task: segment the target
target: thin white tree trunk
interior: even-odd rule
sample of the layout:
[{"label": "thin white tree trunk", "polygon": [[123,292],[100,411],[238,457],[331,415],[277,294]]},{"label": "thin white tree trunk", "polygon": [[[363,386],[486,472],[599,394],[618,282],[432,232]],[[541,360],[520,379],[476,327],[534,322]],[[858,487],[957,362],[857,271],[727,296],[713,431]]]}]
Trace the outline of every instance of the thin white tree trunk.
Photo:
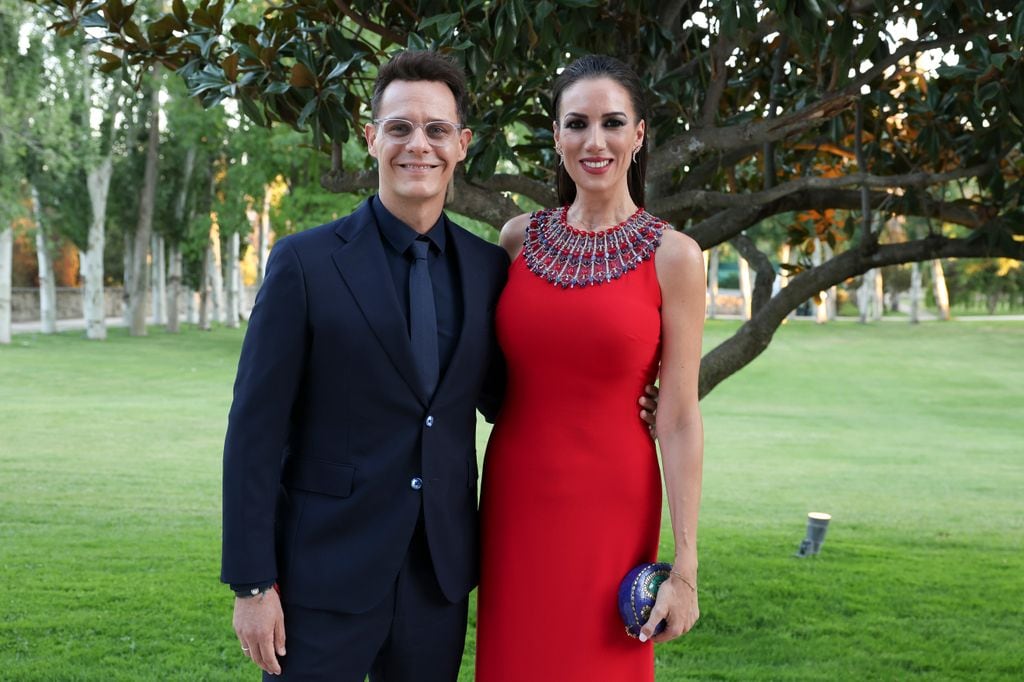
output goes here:
[{"label": "thin white tree trunk", "polygon": [[182,273],[182,256],[180,242],[175,242],[169,246],[169,266],[166,328],[168,332],[176,333],[180,331],[178,302],[181,291]]},{"label": "thin white tree trunk", "polygon": [[159,152],[159,88],[154,77],[154,85],[151,95],[146,156],[142,190],[140,194],[139,215],[136,229],[133,261],[132,288],[129,299],[130,307],[130,335],[135,336],[143,336],[147,334],[146,323],[148,280],[146,268],[149,263],[148,252],[152,230]]},{"label": "thin white tree trunk", "polygon": [[871,297],[874,289],[872,281],[873,277],[873,270],[868,270],[862,277],[862,282],[857,291],[857,303],[859,311],[859,321],[866,324],[871,318]]},{"label": "thin white tree trunk", "polygon": [[240,252],[240,233],[234,232],[229,239],[229,254],[227,262],[228,281],[227,292],[227,310],[226,325],[230,328],[239,328],[240,310],[240,285],[241,281],[239,260]]},{"label": "thin white tree trunk", "polygon": [[738,260],[739,270],[738,268],[739,283],[742,299],[742,319],[747,320],[751,319],[752,305],[752,285],[749,265],[745,259],[739,256]]},{"label": "thin white tree trunk", "polygon": [[108,155],[95,167],[88,170],[86,181],[90,200],[92,216],[87,239],[87,250],[80,254],[80,268],[84,282],[83,291],[83,315],[86,327],[86,338],[94,340],[106,340],[107,334],[105,321],[106,313],[104,290],[105,219],[110,182],[112,174],[112,158]]},{"label": "thin white tree trunk", "polygon": [[198,325],[199,319],[199,294],[197,291],[189,290],[186,294],[186,321],[191,324]]},{"label": "thin white tree trunk", "polygon": [[715,319],[717,314],[717,299],[719,291],[719,248],[717,246],[710,248],[708,263],[708,294],[707,317],[711,319]]},{"label": "thin white tree trunk", "polygon": [[934,296],[939,312],[940,319],[947,321],[951,319],[948,290],[946,285],[942,263],[939,259],[932,260],[932,273]]},{"label": "thin white tree trunk", "polygon": [[910,311],[910,323],[915,324],[920,323],[920,308],[923,295],[922,288],[922,276],[919,262],[914,261],[911,265]]},{"label": "thin white tree trunk", "polygon": [[881,320],[884,314],[884,286],[882,270],[878,268],[873,269],[874,276],[873,284],[874,288],[872,304],[872,315],[874,320]]},{"label": "thin white tree trunk", "polygon": [[198,305],[198,316],[197,325],[200,330],[207,331],[211,330],[210,315],[210,274],[211,248],[208,242],[204,254],[202,264]]},{"label": "thin white tree trunk", "polygon": [[165,251],[165,239],[160,235],[154,234],[151,239],[152,264],[151,273],[152,319],[154,324],[166,324],[167,319],[166,306],[166,298],[167,294],[166,283],[167,277]]},{"label": "thin white tree trunk", "polygon": [[[838,312],[838,288],[832,285],[827,291],[827,298],[825,299],[826,311],[826,320],[833,321],[837,318]],[[834,254],[832,247],[826,242],[822,242],[823,258],[825,262],[830,262]]]},{"label": "thin white tree trunk", "polygon": [[131,323],[131,317],[130,292],[133,286],[132,281],[134,266],[134,237],[132,233],[126,229],[124,235],[124,244],[123,259],[124,273],[122,293],[122,313],[124,322],[126,326],[130,327]]},{"label": "thin white tree trunk", "polygon": [[5,221],[0,227],[0,344],[9,344],[11,340],[12,269],[13,247],[13,232],[10,223]]},{"label": "thin white tree trunk", "polygon": [[30,197],[32,210],[36,225],[36,233],[35,237],[38,267],[40,318],[40,329],[42,334],[52,334],[57,331],[56,294],[55,278],[49,241],[37,189],[33,184],[30,188]]},{"label": "thin white tree trunk", "polygon": [[[828,321],[828,308],[827,304],[828,294],[827,290],[819,292],[814,306],[815,310],[815,322],[822,325]],[[815,268],[820,266],[823,260],[825,243],[817,239],[812,256],[812,264]]]},{"label": "thin white tree trunk", "polygon": [[213,318],[222,324],[226,323],[225,290],[225,284],[223,272],[223,261],[221,251],[221,243],[219,229],[219,224],[215,221],[211,221],[209,237],[209,267],[210,287],[212,296]]},{"label": "thin white tree trunk", "polygon": [[272,199],[272,183],[267,183],[264,187],[264,195],[261,218],[259,223],[258,248],[257,287],[261,286],[265,275],[266,264],[269,253],[269,236],[271,227],[270,222],[270,211]]}]

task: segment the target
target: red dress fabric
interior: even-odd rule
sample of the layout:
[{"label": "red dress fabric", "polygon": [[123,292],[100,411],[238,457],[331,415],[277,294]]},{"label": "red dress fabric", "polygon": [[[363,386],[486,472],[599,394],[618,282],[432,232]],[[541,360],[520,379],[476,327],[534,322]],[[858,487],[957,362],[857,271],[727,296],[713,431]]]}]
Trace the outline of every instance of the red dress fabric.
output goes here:
[{"label": "red dress fabric", "polygon": [[496,312],[497,334],[507,360],[509,379],[505,402],[486,451],[482,495],[482,563],[479,595],[476,682],[521,682],[545,680],[564,682],[639,682],[654,680],[653,645],[628,637],[616,609],[617,590],[622,577],[637,564],[656,560],[661,520],[661,481],[655,446],[638,414],[637,400],[645,385],[655,380],[660,355],[661,297],[653,257],[619,279],[595,286],[562,289],[529,271],[521,255],[514,262]]}]

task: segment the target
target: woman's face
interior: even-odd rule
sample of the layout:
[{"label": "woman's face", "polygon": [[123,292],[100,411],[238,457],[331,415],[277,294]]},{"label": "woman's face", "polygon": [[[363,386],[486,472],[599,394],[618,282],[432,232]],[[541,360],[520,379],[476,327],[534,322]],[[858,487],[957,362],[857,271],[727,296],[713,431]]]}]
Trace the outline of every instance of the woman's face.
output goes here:
[{"label": "woman's face", "polygon": [[627,174],[632,160],[633,151],[642,143],[646,123],[638,121],[629,94],[625,88],[612,79],[601,77],[578,81],[563,91],[559,105],[558,119],[553,126],[556,145],[562,149],[563,165],[580,193],[599,192],[623,192],[628,196]]}]

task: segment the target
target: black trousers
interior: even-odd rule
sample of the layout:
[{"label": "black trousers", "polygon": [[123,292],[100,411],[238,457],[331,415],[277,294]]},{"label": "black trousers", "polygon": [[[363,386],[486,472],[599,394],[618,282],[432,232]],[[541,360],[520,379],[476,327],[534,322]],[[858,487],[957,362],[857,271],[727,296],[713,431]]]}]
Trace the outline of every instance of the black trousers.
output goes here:
[{"label": "black trousers", "polygon": [[392,591],[382,602],[367,613],[348,614],[283,604],[287,655],[281,658],[282,676],[263,675],[264,682],[299,681],[363,682],[368,673],[371,682],[454,682],[457,678],[464,647],[467,621],[468,597],[457,603],[449,602],[440,591],[430,558],[421,518]]}]

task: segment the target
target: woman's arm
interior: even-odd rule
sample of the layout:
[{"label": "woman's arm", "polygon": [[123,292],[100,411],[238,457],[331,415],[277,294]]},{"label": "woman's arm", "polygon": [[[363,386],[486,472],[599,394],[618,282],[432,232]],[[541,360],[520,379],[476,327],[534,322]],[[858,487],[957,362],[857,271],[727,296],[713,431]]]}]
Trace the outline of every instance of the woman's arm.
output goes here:
[{"label": "woman's arm", "polygon": [[[697,532],[702,480],[703,430],[698,400],[698,381],[705,307],[706,280],[701,249],[692,239],[678,232],[666,231],[655,261],[662,297],[662,349],[657,430],[675,547],[672,576],[661,586],[655,607],[641,634],[642,639],[650,638],[657,642],[670,640],[690,630],[699,616],[697,593]],[[669,625],[661,635],[652,638],[654,626],[666,617]]]}]

